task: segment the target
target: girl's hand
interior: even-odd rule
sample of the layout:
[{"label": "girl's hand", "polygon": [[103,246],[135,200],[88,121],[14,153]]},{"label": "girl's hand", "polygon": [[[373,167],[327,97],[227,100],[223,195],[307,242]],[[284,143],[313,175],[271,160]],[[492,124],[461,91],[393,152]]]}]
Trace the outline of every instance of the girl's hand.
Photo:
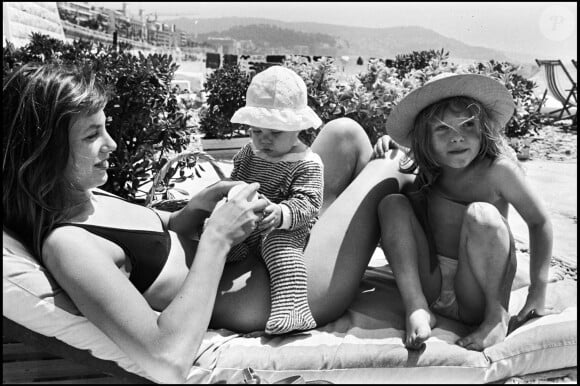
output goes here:
[{"label": "girl's hand", "polygon": [[260,220],[262,213],[269,203],[264,199],[260,199],[250,202],[247,200],[256,193],[259,187],[259,183],[252,183],[242,189],[234,196],[222,205],[215,209],[208,220],[204,234],[209,231],[216,233],[232,245],[236,245],[246,239],[256,228]]},{"label": "girl's hand", "polygon": [[264,210],[264,217],[260,223],[258,229],[264,233],[267,234],[281,225],[282,221],[282,210],[281,205],[269,202],[268,206]]},{"label": "girl's hand", "polygon": [[373,152],[372,159],[380,158],[384,158],[385,154],[387,153],[389,149],[397,149],[398,147],[396,143],[392,141],[388,135],[384,135],[378,139],[376,143],[373,148]]},{"label": "girl's hand", "polygon": [[517,314],[516,320],[518,323],[522,323],[531,318],[536,317],[543,316],[551,314],[560,313],[552,307],[545,305],[545,301],[546,293],[545,289],[543,290],[534,290],[531,286],[524,306],[521,311]]}]

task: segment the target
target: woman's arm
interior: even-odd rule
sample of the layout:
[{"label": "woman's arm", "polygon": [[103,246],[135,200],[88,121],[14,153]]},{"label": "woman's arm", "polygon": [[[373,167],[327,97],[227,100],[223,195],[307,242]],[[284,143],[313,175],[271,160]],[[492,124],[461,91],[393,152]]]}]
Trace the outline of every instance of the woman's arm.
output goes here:
[{"label": "woman's arm", "polygon": [[181,235],[191,238],[196,237],[201,229],[206,218],[210,215],[218,201],[225,197],[231,188],[242,182],[228,181],[219,181],[202,190],[192,197],[186,206],[175,212],[157,211],[161,219],[169,229]]},{"label": "woman's arm", "polygon": [[82,229],[74,227],[61,227],[53,231],[45,241],[43,254],[47,267],[84,315],[116,343],[132,360],[157,381],[175,383],[184,381],[194,360],[208,325],[214,304],[218,284],[222,274],[226,256],[231,246],[249,236],[258,217],[255,213],[264,209],[266,203],[263,199],[249,204],[245,198],[257,190],[257,184],[253,184],[243,190],[233,199],[213,213],[200,240],[195,259],[181,288],[167,308],[158,315],[114,263],[113,257],[97,247],[94,236]]}]

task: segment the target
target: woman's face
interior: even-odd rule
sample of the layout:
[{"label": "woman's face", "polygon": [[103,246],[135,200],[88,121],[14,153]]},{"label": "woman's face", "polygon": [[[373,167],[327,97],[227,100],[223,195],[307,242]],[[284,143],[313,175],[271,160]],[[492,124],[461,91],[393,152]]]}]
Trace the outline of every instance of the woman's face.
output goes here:
[{"label": "woman's face", "polygon": [[481,145],[481,125],[479,119],[466,110],[460,111],[455,111],[448,109],[441,114],[435,116],[429,124],[429,134],[431,137],[432,149],[435,160],[442,166],[447,166],[453,168],[462,168],[468,166],[478,155]]},{"label": "woman's face", "polygon": [[299,131],[281,131],[251,126],[251,138],[256,149],[272,157],[279,157],[289,152],[298,142]]},{"label": "woman's face", "polygon": [[88,190],[105,184],[107,180],[107,170],[109,166],[108,160],[110,153],[116,149],[117,145],[105,129],[106,117],[102,109],[96,113],[89,115],[85,113],[80,113],[71,119],[69,130],[69,142],[70,150],[65,173],[66,180],[71,182],[76,189],[83,190]]}]

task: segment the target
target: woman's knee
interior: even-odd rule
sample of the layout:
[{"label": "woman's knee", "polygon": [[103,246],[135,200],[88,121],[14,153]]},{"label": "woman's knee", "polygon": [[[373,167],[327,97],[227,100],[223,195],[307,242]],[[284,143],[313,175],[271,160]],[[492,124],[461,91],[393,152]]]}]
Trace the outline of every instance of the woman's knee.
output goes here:
[{"label": "woman's knee", "polygon": [[345,117],[341,117],[333,120],[326,123],[322,129],[320,134],[324,133],[331,134],[338,141],[347,141],[360,138],[368,138],[362,126],[357,122],[350,118]]},{"label": "woman's knee", "polygon": [[475,235],[479,238],[495,238],[501,234],[507,234],[507,227],[500,212],[494,205],[484,202],[476,202],[469,205],[467,208],[464,219],[463,224],[466,230],[469,235]]},{"label": "woman's knee", "polygon": [[348,150],[351,154],[358,154],[372,152],[372,148],[368,136],[360,124],[350,118],[343,117],[335,119],[325,124],[312,146],[314,151],[320,150],[325,151],[320,148],[331,148],[327,150],[341,151],[341,149],[344,151]]}]

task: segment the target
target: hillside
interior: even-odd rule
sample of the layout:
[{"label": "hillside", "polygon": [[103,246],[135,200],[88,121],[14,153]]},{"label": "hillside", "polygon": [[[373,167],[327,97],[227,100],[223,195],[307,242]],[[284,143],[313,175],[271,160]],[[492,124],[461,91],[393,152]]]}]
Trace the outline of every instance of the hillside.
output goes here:
[{"label": "hillside", "polygon": [[[305,34],[320,34],[327,35],[337,38],[335,55],[367,56],[389,58],[393,58],[397,55],[416,51],[443,48],[451,53],[451,57],[469,60],[518,60],[523,58],[520,54],[512,56],[508,53],[483,47],[469,46],[458,39],[446,37],[434,31],[417,26],[382,28],[372,28],[341,26],[329,24],[305,22],[284,22],[276,20],[261,18],[244,18],[229,17],[219,18],[197,19],[197,25],[193,19],[183,18],[166,21],[169,23],[176,24],[177,28],[192,33],[198,33],[198,37],[221,33],[227,31],[235,39],[239,39],[235,35],[236,29],[229,30],[234,27],[263,24],[271,25],[280,28],[298,31]],[[310,55],[325,55],[329,53],[309,52]],[[261,37],[268,36],[262,33]]]},{"label": "hillside", "polygon": [[[220,32],[198,33],[198,41],[204,41],[211,37],[233,38],[244,43],[243,49],[246,54],[269,54],[275,51],[282,53],[291,52],[300,52],[294,47],[300,47],[305,48],[311,53],[319,53],[319,55],[329,55],[333,56],[339,54],[342,47],[340,39],[334,36],[320,33],[306,33],[292,29],[282,28],[269,24],[251,24],[253,25],[235,26]],[[249,40],[253,44],[247,44]]]}]

